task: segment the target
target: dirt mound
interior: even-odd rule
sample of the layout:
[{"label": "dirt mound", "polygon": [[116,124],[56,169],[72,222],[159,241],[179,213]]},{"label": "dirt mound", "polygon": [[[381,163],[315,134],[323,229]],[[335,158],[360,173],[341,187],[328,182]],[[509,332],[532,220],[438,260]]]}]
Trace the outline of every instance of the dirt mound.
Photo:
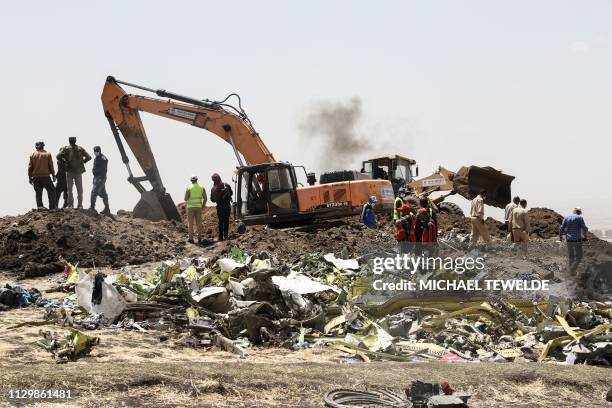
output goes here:
[{"label": "dirt mound", "polygon": [[[438,216],[438,220],[439,228],[447,232],[453,231],[463,234],[471,234],[471,223],[470,219],[460,215],[444,213],[440,213]],[[494,219],[489,217],[485,221],[491,236],[501,238],[505,237],[507,234],[506,228],[504,224]]]},{"label": "dirt mound", "polygon": [[[210,241],[217,239],[218,235],[218,220],[216,212],[216,207],[205,207],[202,214],[203,234],[203,239]],[[178,212],[182,219],[186,227],[187,225],[187,211],[185,203],[179,203],[177,206]],[[230,231],[232,228],[230,226]]]},{"label": "dirt mound", "polygon": [[558,237],[560,226],[564,217],[553,210],[545,208],[531,208],[528,213],[530,217],[532,231],[532,235],[535,234],[541,238],[546,239],[554,237]]},{"label": "dirt mound", "polygon": [[[24,276],[44,275],[62,270],[64,266],[58,261],[59,255],[84,267],[99,266],[116,267],[178,257],[200,249],[194,246],[186,246],[186,210],[184,204],[179,204],[178,208],[184,222],[180,223],[164,221],[156,222],[132,218],[129,212],[120,211],[114,218],[101,216],[94,212],[79,210],[42,210],[32,211],[20,216],[0,218],[0,270],[22,271]],[[366,253],[391,250],[395,245],[394,228],[388,216],[379,215],[380,229],[372,231],[358,222],[358,215],[307,226],[287,228],[273,228],[265,226],[250,226],[243,235],[236,234],[234,223],[230,228],[230,239],[226,245],[237,245],[249,253],[267,252],[285,260],[297,259],[305,253],[333,252],[344,257],[357,257]],[[562,217],[552,210],[541,208],[530,209],[534,236],[544,239],[556,237]],[[438,227],[447,232],[452,230],[469,235],[471,230],[470,219],[459,215],[440,213]],[[217,219],[215,206],[203,210],[203,237],[209,244],[217,240]],[[492,237],[504,238],[507,233],[504,224],[489,217],[486,222]]]},{"label": "dirt mound", "polygon": [[[545,208],[530,208],[529,213],[532,229],[531,234],[533,238],[549,239],[550,238],[558,237],[560,227],[563,217],[553,210]],[[471,233],[471,226],[469,218],[452,214],[442,213],[438,215],[439,225],[444,231],[450,231],[454,229],[460,233]],[[485,220],[491,236],[501,238],[507,235],[505,224],[490,217]]]},{"label": "dirt mound", "polygon": [[377,230],[370,229],[358,222],[358,217],[349,217],[325,222],[314,225],[281,229],[276,229],[264,226],[249,226],[244,234],[237,236],[234,242],[241,248],[251,253],[266,252],[290,261],[299,259],[303,255],[311,253],[325,253],[332,252],[346,258],[357,257],[367,253],[392,249],[395,244],[395,239],[392,233],[391,223],[384,220],[380,220],[383,226]]},{"label": "dirt mound", "polygon": [[173,257],[184,250],[185,230],[183,225],[172,222],[153,222],[132,218],[124,212],[114,218],[99,215],[93,211],[68,209],[66,210],[34,210],[20,216],[0,218],[0,270],[22,270],[25,276],[37,276],[60,271],[64,268],[58,259],[61,255],[69,261],[87,267],[96,266],[111,266],[115,267],[131,264],[135,264]]}]

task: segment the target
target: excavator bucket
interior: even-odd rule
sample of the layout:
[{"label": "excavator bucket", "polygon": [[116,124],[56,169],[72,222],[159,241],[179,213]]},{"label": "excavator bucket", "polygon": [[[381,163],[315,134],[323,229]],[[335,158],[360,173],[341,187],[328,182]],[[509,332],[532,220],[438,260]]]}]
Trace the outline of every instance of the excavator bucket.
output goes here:
[{"label": "excavator bucket", "polygon": [[152,221],[167,220],[172,220],[181,221],[181,219],[177,209],[170,195],[166,193],[161,195],[154,191],[143,191],[141,194],[141,198],[133,210],[133,217],[147,219]]},{"label": "excavator bucket", "polygon": [[457,193],[470,200],[474,198],[480,191],[487,190],[487,197],[484,203],[493,206],[503,208],[511,201],[511,184],[515,177],[503,173],[491,167],[464,166],[452,177],[453,188]]}]

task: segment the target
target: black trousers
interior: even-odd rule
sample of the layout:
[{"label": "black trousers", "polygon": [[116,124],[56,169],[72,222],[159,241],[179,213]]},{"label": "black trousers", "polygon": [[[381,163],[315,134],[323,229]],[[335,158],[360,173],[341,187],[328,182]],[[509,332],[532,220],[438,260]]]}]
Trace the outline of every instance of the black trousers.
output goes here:
[{"label": "black trousers", "polygon": [[572,264],[577,263],[581,261],[583,257],[583,252],[582,241],[568,241],[567,243],[569,260],[570,264]]},{"label": "black trousers", "polygon": [[217,205],[218,226],[219,234],[219,242],[228,238],[231,210],[231,206],[227,205],[228,206],[221,206]]},{"label": "black trousers", "polygon": [[55,187],[55,195],[56,201],[55,207],[58,208],[60,199],[62,196],[64,201],[63,205],[64,209],[67,205],[67,189],[66,185],[65,174],[61,179],[58,175],[57,181],[58,180]]},{"label": "black trousers", "polygon": [[47,193],[49,204],[50,209],[56,208],[55,188],[53,183],[51,177],[48,176],[44,177],[33,177],[33,186],[35,191],[36,201],[37,207],[43,207],[42,193],[44,188]]},{"label": "black trousers", "polygon": [[106,191],[105,186],[106,178],[94,177],[93,185],[91,195],[91,208],[95,208],[96,199],[99,195],[101,197],[105,206],[105,210],[108,209],[108,195]]}]

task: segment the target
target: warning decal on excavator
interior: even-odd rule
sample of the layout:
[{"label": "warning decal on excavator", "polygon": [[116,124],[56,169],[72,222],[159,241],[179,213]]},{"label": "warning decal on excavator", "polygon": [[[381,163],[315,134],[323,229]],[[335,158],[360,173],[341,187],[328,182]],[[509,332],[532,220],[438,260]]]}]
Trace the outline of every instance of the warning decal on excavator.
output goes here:
[{"label": "warning decal on excavator", "polygon": [[428,179],[422,180],[422,186],[424,187],[433,186],[444,185],[447,181],[443,178],[436,178],[434,179]]},{"label": "warning decal on excavator", "polygon": [[186,119],[193,120],[197,117],[197,113],[192,112],[174,108],[167,110],[167,114],[171,115],[184,118]]}]

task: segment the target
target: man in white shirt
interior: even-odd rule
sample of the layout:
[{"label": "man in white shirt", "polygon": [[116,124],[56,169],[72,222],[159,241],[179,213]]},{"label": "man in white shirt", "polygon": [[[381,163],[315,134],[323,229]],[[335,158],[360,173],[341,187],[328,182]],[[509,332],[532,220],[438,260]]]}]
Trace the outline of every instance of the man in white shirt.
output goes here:
[{"label": "man in white shirt", "polygon": [[504,218],[507,229],[509,235],[508,237],[511,242],[514,242],[512,232],[512,213],[515,208],[517,208],[520,202],[520,197],[516,196],[512,199],[514,200],[508,204],[505,208],[505,218]]},{"label": "man in white shirt", "polygon": [[488,193],[484,190],[482,190],[477,197],[472,200],[471,205],[470,215],[472,227],[472,231],[470,243],[468,249],[469,250],[474,248],[481,236],[485,243],[490,245],[492,243],[488,229],[485,223],[484,214],[484,201]]},{"label": "man in white shirt", "polygon": [[530,220],[527,208],[527,201],[523,198],[520,202],[520,206],[514,209],[511,216],[511,223],[513,231],[514,242],[520,244],[522,252],[523,259],[527,259],[527,248],[531,229]]}]

